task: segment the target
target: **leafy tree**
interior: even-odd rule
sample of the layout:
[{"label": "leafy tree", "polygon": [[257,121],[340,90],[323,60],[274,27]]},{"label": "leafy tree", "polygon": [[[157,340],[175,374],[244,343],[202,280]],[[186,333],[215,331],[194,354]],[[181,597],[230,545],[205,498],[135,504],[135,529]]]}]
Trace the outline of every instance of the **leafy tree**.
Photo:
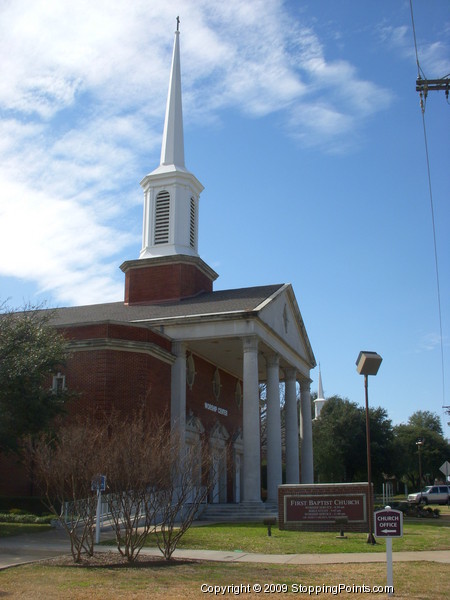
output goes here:
[{"label": "leafy tree", "polygon": [[[450,445],[444,438],[439,417],[435,414],[428,411],[416,411],[408,420],[407,424],[400,424],[394,428],[394,455],[395,475],[414,489],[420,489],[424,484],[431,484],[436,479],[442,478],[439,468],[444,461],[450,456]],[[419,451],[418,440],[422,440],[423,444],[420,449],[423,481],[419,482]]]},{"label": "leafy tree", "polygon": [[[318,419],[313,421],[313,433],[314,457],[317,481],[326,482],[350,482],[367,480],[367,463],[366,422],[365,409],[350,401],[334,395],[324,405]],[[391,473],[391,448],[393,439],[392,426],[385,410],[381,408],[369,408],[369,418],[371,441],[372,478],[375,484],[382,483],[385,474]]]},{"label": "leafy tree", "polygon": [[443,435],[443,431],[440,419],[438,415],[429,411],[423,411],[419,410],[414,413],[409,417],[408,421],[408,425],[425,430],[433,431],[441,436]]},{"label": "leafy tree", "polygon": [[18,451],[20,440],[24,435],[34,435],[46,428],[56,415],[62,411],[67,394],[63,389],[55,393],[51,388],[50,376],[58,372],[64,363],[66,356],[65,341],[62,335],[54,328],[50,326],[52,312],[33,307],[17,312],[3,308],[0,318],[0,415],[0,451]]}]

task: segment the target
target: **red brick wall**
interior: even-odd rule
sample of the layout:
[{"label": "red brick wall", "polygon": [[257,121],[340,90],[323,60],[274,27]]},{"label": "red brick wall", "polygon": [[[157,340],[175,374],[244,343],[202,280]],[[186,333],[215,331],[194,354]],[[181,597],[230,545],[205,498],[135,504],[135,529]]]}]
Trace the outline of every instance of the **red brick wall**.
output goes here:
[{"label": "red brick wall", "polygon": [[[150,417],[166,415],[170,419],[171,377],[171,365],[147,354],[131,351],[93,348],[73,351],[63,371],[66,378],[66,387],[75,394],[68,406],[69,418],[76,415],[93,414],[99,418],[113,409],[129,412],[135,407],[145,406]],[[191,412],[201,420],[205,430],[205,436],[208,443],[210,432],[218,420],[230,434],[227,450],[228,454],[227,494],[228,502],[233,500],[232,464],[232,438],[242,426],[242,404],[238,406],[235,397],[237,379],[219,369],[221,386],[219,399],[214,397],[212,384],[216,366],[195,355],[196,377],[191,391],[188,386],[186,393],[187,416]],[[144,328],[103,323],[93,325],[67,328],[64,332],[70,340],[110,339],[158,342],[167,350],[171,342]],[[7,482],[0,494],[20,495],[30,493],[30,483],[14,466],[5,466],[0,471],[0,484]],[[227,416],[205,408],[205,402],[227,410]]]},{"label": "red brick wall", "polygon": [[181,263],[130,268],[125,274],[125,303],[130,304],[171,300],[194,296],[202,292],[211,292],[213,288],[211,279],[207,276],[194,265]]},{"label": "red brick wall", "polygon": [[36,490],[34,490],[25,468],[14,455],[6,455],[0,454],[0,496],[27,496],[38,495]]},{"label": "red brick wall", "polygon": [[170,365],[146,354],[113,350],[91,350],[74,352],[65,370],[67,388],[78,395],[70,403],[70,414],[92,413],[100,417],[103,412],[108,412],[114,409],[128,411],[141,406],[145,406],[150,415],[161,415],[170,412]]},{"label": "red brick wall", "polygon": [[280,529],[307,531],[339,531],[341,525],[337,525],[334,518],[330,518],[328,522],[325,521],[319,522],[298,521],[292,522],[287,521],[285,511],[285,496],[295,496],[301,499],[306,499],[313,496],[315,500],[321,496],[334,497],[338,500],[347,498],[352,495],[357,496],[362,494],[365,507],[364,515],[366,519],[362,522],[350,522],[342,526],[345,531],[364,532],[368,532],[367,507],[367,495],[368,487],[367,483],[361,482],[360,483],[340,484],[313,484],[283,485],[278,488],[278,521]]},{"label": "red brick wall", "polygon": [[[232,441],[239,427],[242,431],[242,404],[238,406],[235,399],[235,391],[237,379],[219,369],[221,385],[220,395],[217,401],[213,393],[213,379],[216,366],[194,355],[196,376],[192,389],[187,388],[186,399],[187,415],[191,410],[194,415],[200,419],[205,429],[206,440],[209,440],[209,434],[217,421],[221,423],[229,433],[227,463],[227,499],[230,503],[233,499],[233,482],[232,478],[233,470]],[[212,411],[205,408],[205,402],[227,410],[227,416]]]},{"label": "red brick wall", "polygon": [[[170,419],[170,389],[171,365],[149,355],[140,352],[105,349],[85,349],[72,351],[66,365],[61,371],[65,376],[66,388],[75,395],[67,404],[68,417],[87,415],[94,415],[98,418],[114,409],[129,412],[134,408],[145,407],[149,416],[161,417],[165,415]],[[87,340],[106,339],[138,341],[155,343],[169,351],[171,342],[146,328],[104,323],[99,323],[86,326],[72,327],[63,330],[68,339],[80,341]],[[14,457],[0,456],[0,495],[28,495],[32,493],[32,487],[25,470],[17,465]],[[53,384],[49,378],[49,387]]]}]

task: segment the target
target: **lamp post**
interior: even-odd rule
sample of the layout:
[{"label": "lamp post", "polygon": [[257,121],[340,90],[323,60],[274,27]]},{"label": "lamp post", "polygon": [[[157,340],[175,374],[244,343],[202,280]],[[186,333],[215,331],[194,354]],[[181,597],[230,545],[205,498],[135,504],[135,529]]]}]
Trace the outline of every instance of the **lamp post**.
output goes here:
[{"label": "lamp post", "polygon": [[422,468],[421,451],[424,444],[424,440],[423,438],[419,438],[416,443],[417,447],[418,447],[419,465],[419,490],[421,490],[422,484]]},{"label": "lamp post", "polygon": [[368,488],[368,517],[369,529],[367,543],[376,544],[375,538],[373,532],[373,513],[372,490],[371,460],[370,441],[370,428],[369,415],[368,392],[368,375],[376,375],[380,366],[383,358],[375,352],[367,351],[361,351],[358,356],[356,363],[358,373],[364,375],[365,397],[366,427],[367,464]]}]

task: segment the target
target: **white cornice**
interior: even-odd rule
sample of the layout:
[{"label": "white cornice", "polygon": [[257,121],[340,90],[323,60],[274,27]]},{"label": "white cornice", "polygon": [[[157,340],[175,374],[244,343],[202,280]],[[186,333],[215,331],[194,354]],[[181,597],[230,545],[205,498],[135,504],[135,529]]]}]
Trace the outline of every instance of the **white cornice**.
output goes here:
[{"label": "white cornice", "polygon": [[67,347],[70,352],[107,350],[130,352],[145,354],[152,356],[166,363],[171,365],[175,362],[175,358],[171,353],[152,343],[135,341],[104,338],[94,338],[96,339],[76,340],[72,340],[68,342]]}]

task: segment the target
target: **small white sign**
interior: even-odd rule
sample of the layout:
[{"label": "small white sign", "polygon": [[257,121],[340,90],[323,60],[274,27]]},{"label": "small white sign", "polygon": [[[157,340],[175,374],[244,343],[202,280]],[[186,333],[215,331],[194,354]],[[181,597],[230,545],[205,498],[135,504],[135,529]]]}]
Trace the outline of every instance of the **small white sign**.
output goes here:
[{"label": "small white sign", "polygon": [[227,409],[222,408],[212,404],[205,402],[204,405],[205,409],[215,412],[224,416],[228,416],[228,412]]}]

